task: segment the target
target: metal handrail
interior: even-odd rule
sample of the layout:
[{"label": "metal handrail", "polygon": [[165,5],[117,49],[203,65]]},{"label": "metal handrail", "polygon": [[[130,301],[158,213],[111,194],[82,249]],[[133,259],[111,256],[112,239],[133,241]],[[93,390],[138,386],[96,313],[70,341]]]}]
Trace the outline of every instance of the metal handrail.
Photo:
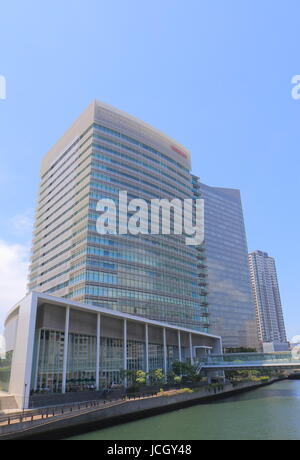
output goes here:
[{"label": "metal handrail", "polygon": [[[148,397],[152,397],[157,395],[157,393],[151,393],[147,394],[142,394],[138,396],[133,396],[125,395],[121,398],[109,398],[101,400],[95,400],[83,402],[73,403],[74,404],[52,406],[33,410],[18,412],[6,415],[0,417],[0,424],[6,423],[5,427],[11,425],[13,421],[14,424],[19,423],[29,422],[33,421],[35,417],[39,416],[43,419],[48,419],[48,418],[62,415],[86,409],[99,407],[102,406],[107,408],[109,404],[118,402],[120,403],[129,400],[134,399],[134,400]],[[0,426],[0,432],[2,427],[4,426]]]}]

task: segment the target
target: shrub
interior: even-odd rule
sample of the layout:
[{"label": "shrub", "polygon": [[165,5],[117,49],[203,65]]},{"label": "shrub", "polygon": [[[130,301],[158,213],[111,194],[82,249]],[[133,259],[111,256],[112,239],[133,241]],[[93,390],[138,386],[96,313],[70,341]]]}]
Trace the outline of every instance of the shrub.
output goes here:
[{"label": "shrub", "polygon": [[165,376],[162,369],[156,369],[149,373],[151,383],[156,384],[163,383],[165,380]]}]

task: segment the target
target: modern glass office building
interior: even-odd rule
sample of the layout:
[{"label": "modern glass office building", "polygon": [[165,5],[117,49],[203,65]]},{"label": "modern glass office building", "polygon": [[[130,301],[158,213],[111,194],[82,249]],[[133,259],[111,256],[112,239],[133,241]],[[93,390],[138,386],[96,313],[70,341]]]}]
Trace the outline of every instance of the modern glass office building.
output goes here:
[{"label": "modern glass office building", "polygon": [[243,347],[254,348],[258,347],[257,333],[255,317],[255,309],[252,296],[248,263],[248,250],[240,191],[232,189],[212,187],[201,184],[200,191],[205,203],[205,249],[206,259],[203,265],[207,267],[207,278],[203,275],[208,285],[208,297],[210,316],[211,332],[222,336],[224,348],[236,348]]},{"label": "modern glass office building", "polygon": [[93,305],[144,317],[206,332],[208,328],[207,296],[200,285],[197,272],[198,254],[196,247],[186,245],[184,236],[174,235],[99,235],[96,230],[96,222],[99,215],[96,209],[99,200],[105,198],[118,199],[119,191],[127,191],[129,199],[142,198],[147,201],[155,199],[193,198],[193,188],[189,152],[175,141],[137,119],[97,101],[91,104],[88,108],[43,159],[41,170],[41,180],[35,226],[30,274],[29,289]]}]

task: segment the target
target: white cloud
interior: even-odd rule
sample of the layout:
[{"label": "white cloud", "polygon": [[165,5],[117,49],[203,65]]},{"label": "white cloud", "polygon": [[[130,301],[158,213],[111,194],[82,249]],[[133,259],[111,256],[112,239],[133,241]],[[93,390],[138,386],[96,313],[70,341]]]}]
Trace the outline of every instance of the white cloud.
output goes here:
[{"label": "white cloud", "polygon": [[11,220],[11,225],[13,230],[16,235],[19,235],[26,236],[31,234],[33,229],[33,218],[34,210],[32,209],[28,209],[28,210],[22,213],[15,215]]},{"label": "white cloud", "polygon": [[290,342],[293,344],[300,344],[300,335],[296,335],[298,336],[294,336],[291,340]]},{"label": "white cloud", "polygon": [[0,331],[1,331],[6,313],[12,307],[21,299],[26,295],[26,289],[29,260],[29,249],[25,246],[17,244],[10,244],[0,239]]}]

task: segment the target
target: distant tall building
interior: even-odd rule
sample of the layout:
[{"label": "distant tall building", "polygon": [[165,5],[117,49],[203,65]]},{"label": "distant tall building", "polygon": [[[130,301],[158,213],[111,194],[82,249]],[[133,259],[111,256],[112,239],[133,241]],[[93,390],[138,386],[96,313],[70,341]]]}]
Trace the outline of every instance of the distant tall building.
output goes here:
[{"label": "distant tall building", "polygon": [[256,307],[256,311],[259,340],[262,343],[273,343],[278,344],[287,342],[285,326],[282,307],[276,268],[275,260],[266,253],[261,251],[255,251],[249,255],[249,263],[251,278],[254,299]]},{"label": "distant tall building", "polygon": [[252,295],[248,263],[248,251],[241,198],[239,190],[212,187],[201,184],[200,191],[205,203],[205,242],[209,306],[211,331],[222,336],[224,347],[229,348],[247,347],[257,349],[258,343],[255,316],[255,308]]}]

